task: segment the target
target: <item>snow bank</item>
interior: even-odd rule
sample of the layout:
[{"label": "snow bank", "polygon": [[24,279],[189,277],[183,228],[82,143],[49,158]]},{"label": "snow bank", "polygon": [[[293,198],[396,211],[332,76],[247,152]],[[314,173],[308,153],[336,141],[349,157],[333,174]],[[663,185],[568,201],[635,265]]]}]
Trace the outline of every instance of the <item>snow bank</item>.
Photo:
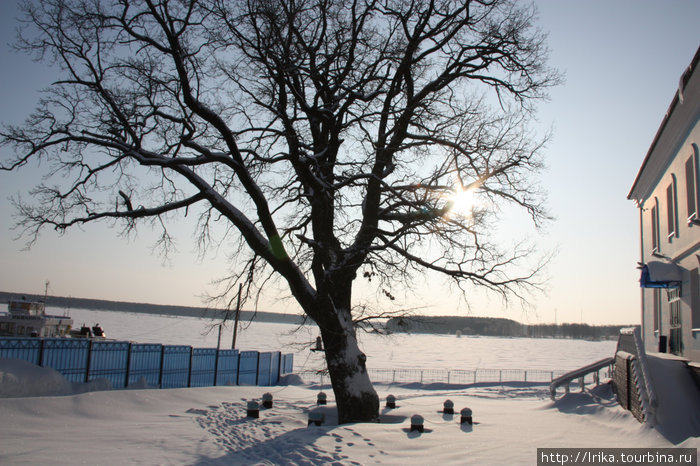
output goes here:
[{"label": "snow bank", "polygon": [[15,359],[0,358],[0,397],[6,398],[11,397],[25,397],[48,396],[70,395],[92,391],[112,389],[111,383],[105,379],[98,379],[85,383],[72,383],[56,370],[37,366],[23,360]]},{"label": "snow bank", "polygon": [[654,421],[657,430],[673,443],[679,443],[690,437],[700,437],[700,400],[698,389],[689,371],[684,365],[679,358],[666,354],[654,353],[647,355],[647,361],[652,381],[658,400],[658,405],[655,410],[655,417]]},{"label": "snow bank", "polygon": [[15,359],[0,359],[0,397],[36,396],[57,395],[66,395],[72,393],[72,385],[58,372],[52,369],[39,367],[23,360]]}]

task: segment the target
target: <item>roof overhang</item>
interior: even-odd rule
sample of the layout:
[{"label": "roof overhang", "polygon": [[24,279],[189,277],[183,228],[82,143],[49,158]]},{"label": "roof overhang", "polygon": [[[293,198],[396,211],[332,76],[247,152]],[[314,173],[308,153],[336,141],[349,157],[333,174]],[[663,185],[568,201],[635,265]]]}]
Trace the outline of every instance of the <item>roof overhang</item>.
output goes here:
[{"label": "roof overhang", "polygon": [[650,261],[642,266],[640,281],[641,288],[676,288],[680,287],[683,280],[683,269],[674,263],[669,263],[658,261]]},{"label": "roof overhang", "polygon": [[680,146],[687,137],[689,129],[695,125],[700,117],[700,110],[697,104],[700,100],[700,73],[696,73],[700,59],[700,46],[696,52],[690,64],[681,76],[678,88],[648,151],[627,198],[636,201],[640,206],[648,198]]}]

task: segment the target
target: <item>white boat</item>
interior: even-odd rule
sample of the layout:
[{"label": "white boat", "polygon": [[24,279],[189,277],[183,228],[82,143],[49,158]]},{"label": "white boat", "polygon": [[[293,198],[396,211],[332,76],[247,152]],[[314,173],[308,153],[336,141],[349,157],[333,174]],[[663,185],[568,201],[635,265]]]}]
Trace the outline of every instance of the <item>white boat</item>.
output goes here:
[{"label": "white boat", "polygon": [[63,316],[47,315],[45,311],[45,303],[40,301],[28,301],[24,299],[15,301],[9,301],[8,306],[8,312],[5,314],[0,314],[0,335],[19,337],[23,336],[42,337],[63,337],[70,336],[73,320],[67,316]]}]

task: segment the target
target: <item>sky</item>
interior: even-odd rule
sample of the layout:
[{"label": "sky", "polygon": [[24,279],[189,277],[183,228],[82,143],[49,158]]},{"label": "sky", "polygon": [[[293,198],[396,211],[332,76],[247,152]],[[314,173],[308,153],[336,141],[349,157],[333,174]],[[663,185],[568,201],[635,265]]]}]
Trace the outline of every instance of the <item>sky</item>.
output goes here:
[{"label": "sky", "polygon": [[[550,92],[550,101],[539,106],[539,130],[553,129],[553,136],[545,151],[547,167],[540,182],[548,194],[548,208],[554,219],[537,238],[541,250],[557,252],[545,273],[548,278],[544,291],[531,297],[529,306],[506,305],[497,297],[483,297],[479,291],[470,296],[468,308],[443,281],[430,276],[417,283],[416,291],[399,296],[397,305],[429,314],[464,314],[510,318],[528,323],[583,322],[594,324],[639,324],[640,318],[638,209],[626,196],[678,86],[679,79],[700,44],[700,3],[696,0],[586,0],[538,0],[539,26],[549,34],[550,64],[564,73],[566,82]],[[38,184],[42,169],[0,174],[0,291],[42,293],[45,281],[50,281],[49,293],[55,295],[179,305],[201,306],[203,296],[217,292],[211,282],[227,273],[227,256],[224,250],[214,250],[199,258],[188,225],[179,222],[178,251],[164,259],[151,250],[156,234],[143,227],[131,238],[120,237],[118,228],[94,224],[59,235],[47,229],[29,251],[25,249],[25,241],[17,237],[9,198]],[[0,1],[0,123],[20,123],[31,111],[39,96],[37,91],[56,78],[49,69],[11,51],[7,44],[13,40],[17,13],[13,0]],[[269,287],[260,301],[260,311],[298,312],[283,288]],[[517,223],[504,217],[501,230],[518,229]]]}]

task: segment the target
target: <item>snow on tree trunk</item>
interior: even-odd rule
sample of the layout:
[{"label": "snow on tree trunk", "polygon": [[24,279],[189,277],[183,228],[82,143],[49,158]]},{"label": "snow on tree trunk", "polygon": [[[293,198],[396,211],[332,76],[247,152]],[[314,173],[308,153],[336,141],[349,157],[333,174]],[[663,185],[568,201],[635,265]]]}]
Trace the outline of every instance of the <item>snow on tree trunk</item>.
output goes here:
[{"label": "snow on tree trunk", "polygon": [[326,360],[329,374],[336,401],[339,423],[364,422],[379,422],[379,398],[371,383],[365,366],[366,357],[359,347],[349,311],[335,311],[336,319],[328,318],[320,327],[325,349]]}]

